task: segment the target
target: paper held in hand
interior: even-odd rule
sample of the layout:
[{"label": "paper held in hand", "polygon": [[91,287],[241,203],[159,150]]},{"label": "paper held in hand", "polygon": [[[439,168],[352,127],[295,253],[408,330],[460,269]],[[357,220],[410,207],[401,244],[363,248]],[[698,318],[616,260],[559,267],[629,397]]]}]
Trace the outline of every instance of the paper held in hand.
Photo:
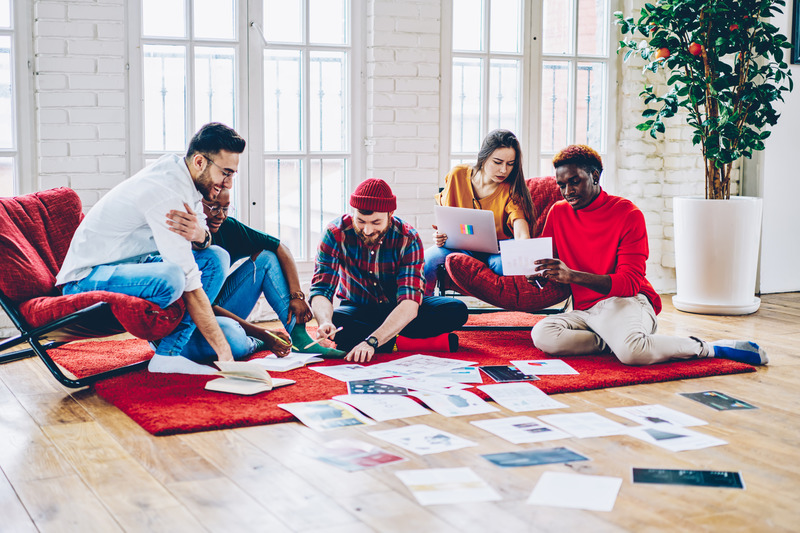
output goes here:
[{"label": "paper held in hand", "polygon": [[521,240],[511,239],[500,241],[500,248],[503,271],[503,275],[507,276],[518,275],[532,275],[536,274],[534,261],[541,259],[548,259],[553,258],[552,237],[542,237],[544,238],[520,239]]},{"label": "paper held in hand", "polygon": [[294,384],[294,380],[279,378],[272,378],[266,369],[262,366],[249,361],[216,361],[215,363],[221,370],[216,374],[223,377],[208,381],[205,386],[205,390],[243,395],[252,395],[271,390],[278,387]]}]

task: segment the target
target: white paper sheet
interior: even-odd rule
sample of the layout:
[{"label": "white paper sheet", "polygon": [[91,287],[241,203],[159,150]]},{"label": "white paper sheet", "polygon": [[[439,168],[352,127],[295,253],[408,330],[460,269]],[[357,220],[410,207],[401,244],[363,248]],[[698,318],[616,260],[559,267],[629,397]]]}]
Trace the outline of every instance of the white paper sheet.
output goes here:
[{"label": "white paper sheet", "polygon": [[569,406],[553,399],[532,384],[525,382],[513,382],[509,383],[489,384],[476,387],[489,395],[495,402],[512,411],[519,412],[550,409],[566,408]]},{"label": "white paper sheet", "polygon": [[469,468],[463,467],[459,468],[446,468],[397,471],[396,475],[409,489],[421,505],[447,504],[484,501],[496,501],[501,499],[499,494]]},{"label": "white paper sheet", "polygon": [[398,377],[381,378],[378,383],[415,390],[436,393],[446,394],[453,390],[460,390],[470,388],[470,385],[462,384],[447,380],[434,378],[427,376],[402,376]]},{"label": "white paper sheet", "polygon": [[478,368],[467,366],[468,367],[454,368],[449,371],[430,375],[428,377],[435,379],[440,379],[450,381],[457,383],[474,384],[479,384],[483,382],[483,380]]},{"label": "white paper sheet", "polygon": [[302,353],[291,353],[286,356],[279,358],[275,354],[271,354],[265,357],[256,359],[251,359],[250,362],[261,365],[268,370],[280,372],[288,371],[305,365],[324,361],[318,354]]},{"label": "white paper sheet", "polygon": [[510,362],[524,373],[538,376],[549,375],[575,375],[579,373],[567,363],[559,359],[554,359],[550,360],[537,360],[515,361]]},{"label": "white paper sheet", "polygon": [[423,392],[414,392],[409,394],[422,400],[429,407],[438,413],[447,417],[480,414],[499,411],[498,409],[492,406],[476,395],[468,391],[454,391],[444,394],[431,394]]},{"label": "white paper sheet", "polygon": [[477,446],[477,443],[469,441],[450,433],[422,424],[416,424],[399,428],[386,430],[368,432],[369,435],[396,445],[411,452],[424,455],[461,449],[466,447]]},{"label": "white paper sheet", "polygon": [[726,441],[711,436],[696,432],[687,428],[668,424],[659,424],[657,425],[643,426],[629,430],[629,434],[634,437],[671,451],[675,452],[700,449],[710,447],[727,444]]},{"label": "white paper sheet", "polygon": [[539,419],[579,438],[596,437],[623,434],[630,428],[595,413],[571,413],[567,414],[541,415]]},{"label": "white paper sheet", "polygon": [[652,405],[631,406],[625,407],[607,408],[608,411],[643,425],[658,424],[668,424],[685,427],[702,425],[706,425],[708,422],[658,404],[650,404]]},{"label": "white paper sheet", "polygon": [[601,511],[612,511],[622,483],[622,478],[599,476],[594,476],[548,471],[542,474],[527,502],[529,504]]},{"label": "white paper sheet", "polygon": [[356,425],[372,425],[376,423],[364,416],[352,407],[346,404],[332,400],[322,400],[307,402],[297,402],[277,405],[279,407],[290,412],[304,424],[316,430],[336,429]]},{"label": "white paper sheet", "polygon": [[503,272],[504,276],[519,275],[532,275],[536,273],[535,268],[534,261],[541,259],[546,259],[553,258],[552,243],[552,238],[548,237],[539,237],[541,238],[521,239],[510,239],[499,241]]},{"label": "white paper sheet", "polygon": [[392,361],[372,365],[371,368],[387,372],[387,375],[404,376],[420,376],[449,371],[451,369],[475,365],[475,362],[454,359],[420,354],[417,354]]},{"label": "white paper sheet", "polygon": [[505,418],[480,420],[470,422],[474,425],[498,436],[512,443],[517,444],[540,442],[568,438],[572,436],[558,429],[540,422],[534,418],[526,416],[517,416]]},{"label": "white paper sheet", "polygon": [[380,370],[376,370],[374,366],[366,367],[356,364],[343,364],[332,366],[322,366],[308,367],[313,370],[334,379],[345,382],[350,381],[357,381],[375,379],[392,376],[395,374]]},{"label": "white paper sheet", "polygon": [[305,451],[308,455],[328,464],[335,466],[349,472],[382,466],[407,460],[406,458],[398,456],[371,444],[353,439],[340,439],[327,442],[318,447]]},{"label": "white paper sheet", "polygon": [[419,416],[430,414],[432,412],[413,400],[404,396],[393,394],[353,394],[349,395],[337,395],[333,399],[343,402],[354,407],[376,421],[383,421],[401,418]]}]

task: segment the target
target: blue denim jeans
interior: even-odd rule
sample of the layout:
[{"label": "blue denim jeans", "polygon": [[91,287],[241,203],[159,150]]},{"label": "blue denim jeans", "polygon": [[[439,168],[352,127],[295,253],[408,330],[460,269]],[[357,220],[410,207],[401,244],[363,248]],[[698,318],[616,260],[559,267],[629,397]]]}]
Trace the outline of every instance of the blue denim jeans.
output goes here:
[{"label": "blue denim jeans", "polygon": [[[137,259],[133,262],[97,266],[83,279],[65,284],[62,289],[62,294],[72,294],[100,290],[130,295],[148,300],[164,308],[182,296],[185,288],[185,276],[181,268],[177,264],[163,262],[160,255],[151,254]],[[229,265],[229,254],[224,250],[216,246],[212,246],[207,249],[193,252],[197,264],[202,273],[201,278],[204,289],[210,300],[214,300],[222,287]],[[156,353],[160,355],[180,355],[196,327],[187,311],[174,331],[160,341]]]},{"label": "blue denim jeans", "polygon": [[[295,318],[287,322],[290,297],[289,288],[276,254],[265,250],[258,255],[255,261],[247,260],[228,276],[214,303],[243,319],[247,318],[262,293],[269,304],[276,313],[288,332],[294,330]],[[232,319],[233,324],[223,324],[223,318],[217,319],[222,326],[232,350],[235,359],[241,359],[251,354],[255,347],[242,328]],[[199,332],[195,332],[184,349],[184,356],[196,360],[214,358],[214,352]]]},{"label": "blue denim jeans", "polygon": [[473,257],[487,264],[493,272],[501,276],[503,275],[501,254],[492,254],[440,247],[434,245],[424,250],[424,255],[425,261],[424,265],[425,287],[425,296],[432,296],[437,282],[437,277],[436,273],[439,266],[444,264],[447,256],[453,253],[462,253]]}]

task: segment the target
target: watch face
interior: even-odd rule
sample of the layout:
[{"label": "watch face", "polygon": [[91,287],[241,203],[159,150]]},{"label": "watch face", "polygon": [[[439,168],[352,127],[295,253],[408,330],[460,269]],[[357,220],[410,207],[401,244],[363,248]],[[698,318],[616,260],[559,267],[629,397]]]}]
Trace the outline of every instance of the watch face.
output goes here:
[{"label": "watch face", "polygon": [[378,344],[378,340],[375,336],[370,336],[364,341],[373,348],[377,348]]}]

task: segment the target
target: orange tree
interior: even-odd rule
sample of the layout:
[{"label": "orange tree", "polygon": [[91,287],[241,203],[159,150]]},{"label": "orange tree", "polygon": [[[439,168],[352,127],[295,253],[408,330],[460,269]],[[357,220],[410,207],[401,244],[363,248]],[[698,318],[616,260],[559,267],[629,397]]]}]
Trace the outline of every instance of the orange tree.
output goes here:
[{"label": "orange tree", "polygon": [[775,125],[779,116],[774,107],[775,100],[783,100],[783,92],[792,90],[791,74],[784,59],[784,50],[791,47],[787,39],[769,19],[785,5],[785,0],[659,0],[644,5],[638,18],[626,17],[620,12],[614,13],[624,39],[619,42],[618,53],[625,49],[624,62],[636,54],[646,62],[643,72],[665,70],[667,75],[666,89],[660,91],[647,83],[640,95],[649,106],[642,114],[644,121],[636,127],[641,131],[648,131],[653,138],[666,130],[663,119],[674,116],[682,107],[688,112],[687,121],[693,130],[693,145],[700,145],[705,163],[706,199],[730,199],[730,168],[741,156],[751,158],[753,151],[764,150],[764,141],[771,132],[765,127]]}]

